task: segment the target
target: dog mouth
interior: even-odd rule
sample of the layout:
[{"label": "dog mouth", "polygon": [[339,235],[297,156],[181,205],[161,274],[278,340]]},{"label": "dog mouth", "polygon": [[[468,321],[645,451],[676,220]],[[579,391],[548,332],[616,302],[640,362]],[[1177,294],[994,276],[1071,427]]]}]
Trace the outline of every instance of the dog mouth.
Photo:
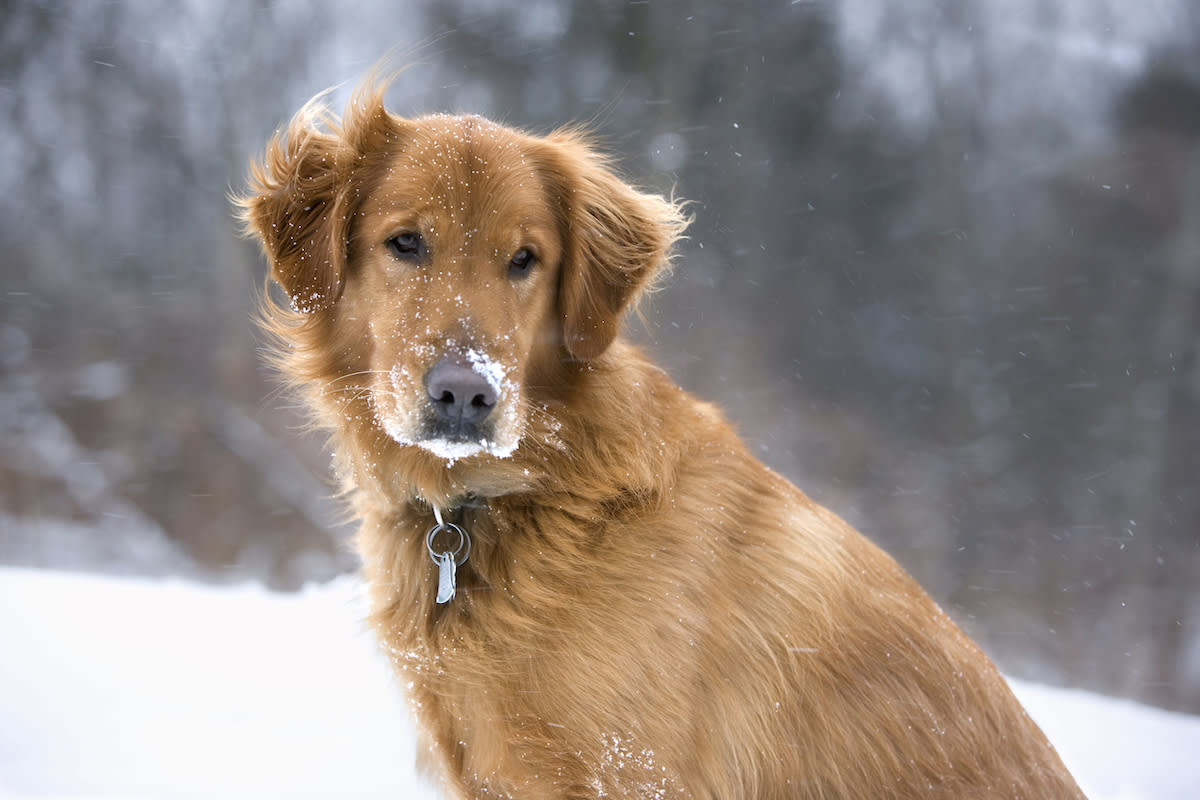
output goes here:
[{"label": "dog mouth", "polygon": [[510,444],[503,444],[497,440],[492,426],[482,426],[469,423],[452,424],[442,420],[431,420],[424,426],[426,433],[413,444],[441,458],[451,461],[485,453],[497,457],[504,458],[509,457],[516,448],[516,441]]}]

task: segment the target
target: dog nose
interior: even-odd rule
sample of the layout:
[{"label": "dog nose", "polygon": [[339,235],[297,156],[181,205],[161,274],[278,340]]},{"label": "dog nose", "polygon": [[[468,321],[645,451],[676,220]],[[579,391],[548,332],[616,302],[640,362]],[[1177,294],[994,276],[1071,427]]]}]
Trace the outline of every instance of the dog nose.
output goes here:
[{"label": "dog nose", "polygon": [[435,411],[439,417],[450,422],[475,424],[483,421],[490,413],[497,401],[496,391],[484,377],[467,366],[443,359],[428,372],[426,381],[427,391]]}]

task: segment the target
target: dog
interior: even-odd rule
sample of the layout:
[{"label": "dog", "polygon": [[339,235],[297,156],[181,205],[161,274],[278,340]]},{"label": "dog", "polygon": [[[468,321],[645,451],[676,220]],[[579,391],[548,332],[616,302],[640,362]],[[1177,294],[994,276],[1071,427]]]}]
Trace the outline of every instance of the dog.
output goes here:
[{"label": "dog", "polygon": [[1077,798],[1083,796],[1045,736],[1026,714],[992,663],[889,556],[752,456],[716,407],[688,395],[621,334],[622,318],[663,273],[689,220],[680,203],[629,186],[577,128],[536,136],[474,116],[401,117],[384,108],[385,79],[365,79],[339,119],[318,95],[269,141],[237,203],[239,218],[264,251],[277,292],[265,291],[262,314],[277,365],[330,436],[337,475],[362,526],[355,537],[369,591],[371,624],[410,697],[424,745],[422,760],[454,798]]}]

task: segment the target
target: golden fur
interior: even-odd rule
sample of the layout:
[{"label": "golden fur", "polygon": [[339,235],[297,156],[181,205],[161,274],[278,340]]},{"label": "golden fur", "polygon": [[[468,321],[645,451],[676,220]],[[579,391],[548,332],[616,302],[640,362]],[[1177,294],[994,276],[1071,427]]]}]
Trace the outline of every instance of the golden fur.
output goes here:
[{"label": "golden fur", "polygon": [[[664,265],[686,222],[677,205],[625,185],[576,132],[535,137],[474,117],[398,118],[383,109],[383,84],[367,81],[339,121],[314,99],[270,143],[239,203],[241,218],[262,246],[291,309],[267,299],[263,317],[279,343],[275,358],[331,436],[339,475],[362,523],[357,540],[369,587],[374,628],[412,698],[432,768],[455,798],[1065,798],[1082,796],[1056,754],[989,661],[891,558],[752,456],[715,407],[689,396],[618,334],[622,316]],[[446,357],[484,359],[477,372],[496,370],[494,422],[476,440],[431,444],[421,378]],[[425,547],[435,507],[455,516],[474,541],[469,560],[458,569],[458,594],[447,604],[435,604],[437,570]],[[522,248],[537,257],[531,271],[517,274]]]}]

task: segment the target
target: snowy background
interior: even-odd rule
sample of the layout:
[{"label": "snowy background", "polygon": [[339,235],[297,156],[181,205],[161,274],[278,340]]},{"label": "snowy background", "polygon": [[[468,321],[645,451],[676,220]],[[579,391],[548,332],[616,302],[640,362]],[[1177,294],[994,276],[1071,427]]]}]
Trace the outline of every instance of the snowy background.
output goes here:
[{"label": "snowy background", "polygon": [[691,200],[696,220],[669,282],[630,329],[684,386],[722,405],[760,456],[891,552],[1004,669],[1099,797],[1169,797],[1196,787],[1196,773],[1174,759],[1191,721],[1154,712],[1200,713],[1200,6],[1191,0],[812,0],[569,2],[565,0],[346,0],[191,0],[175,4],[18,1],[0,4],[0,588],[0,787],[19,796],[102,797],[236,794],[232,787],[356,787],[365,795],[407,779],[410,747],[397,698],[360,632],[347,527],[329,496],[328,455],[262,365],[251,317],[264,268],[255,247],[238,237],[226,195],[243,184],[248,159],[307,98],[332,85],[334,106],[380,56],[410,66],[388,96],[396,112],[471,111],[539,131],[584,120],[639,184]]},{"label": "snowy background", "polygon": [[[0,682],[0,798],[52,798],[56,800],[163,800],[167,798],[375,798],[434,799],[440,795],[415,774],[416,747],[403,699],[361,623],[365,612],[361,585],[349,577],[284,596],[252,586],[205,588],[179,581],[158,582],[0,569],[0,640],[5,643]],[[1092,800],[1194,800],[1200,787],[1200,719],[1083,693],[1014,682],[1014,688]]]}]

